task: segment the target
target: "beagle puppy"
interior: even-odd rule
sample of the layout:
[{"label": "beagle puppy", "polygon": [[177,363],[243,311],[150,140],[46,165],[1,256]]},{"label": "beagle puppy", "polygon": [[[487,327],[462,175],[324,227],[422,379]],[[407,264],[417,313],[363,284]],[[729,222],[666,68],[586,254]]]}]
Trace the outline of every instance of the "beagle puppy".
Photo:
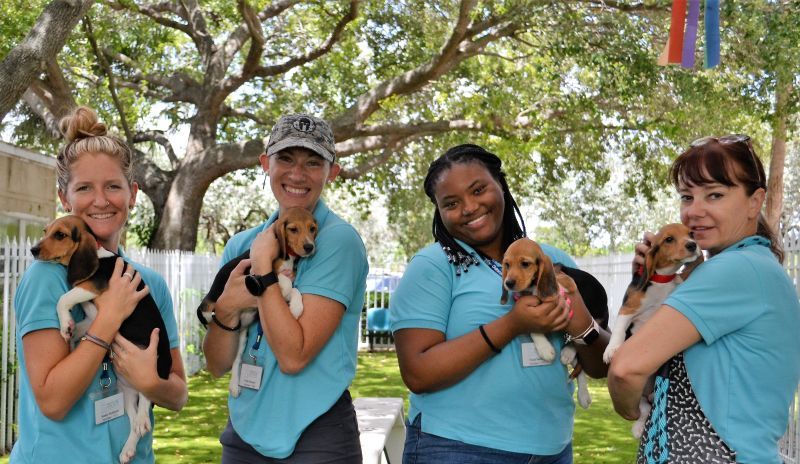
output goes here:
[{"label": "beagle puppy", "polygon": [[[310,211],[300,207],[292,207],[283,212],[275,222],[273,229],[279,244],[279,255],[273,262],[273,270],[276,274],[283,298],[287,301],[291,313],[296,319],[300,317],[303,311],[302,295],[293,285],[295,270],[298,259],[312,255],[315,251],[315,241],[319,226]],[[230,274],[240,261],[249,257],[251,251],[247,251],[222,266],[216,275],[209,291],[197,309],[198,318],[205,327],[212,321],[216,302],[222,293]],[[247,330],[258,318],[257,308],[248,308],[240,311],[238,330],[239,342],[236,357],[232,365],[229,389],[232,396],[238,397],[241,390],[239,382],[243,351],[247,340]]]},{"label": "beagle puppy", "polygon": [[[55,220],[46,227],[44,237],[30,250],[35,259],[44,261],[57,262],[67,267],[67,280],[72,289],[60,297],[57,307],[61,335],[68,343],[77,344],[97,315],[97,308],[91,301],[108,288],[108,282],[113,272],[118,255],[99,246],[93,233],[83,220],[76,216],[65,216]],[[139,346],[148,347],[153,328],[160,328],[157,350],[157,371],[160,378],[168,379],[172,364],[172,360],[166,328],[160,312],[152,297],[149,293],[137,305],[134,312],[120,325],[119,334]],[[127,463],[133,458],[139,438],[151,429],[149,414],[151,402],[131,387],[124,378],[118,377],[119,387],[123,394],[124,408],[130,422],[130,434],[119,457],[121,463]],[[78,324],[74,323],[70,309],[80,303],[87,317]],[[126,262],[124,272],[131,277],[136,271]],[[141,281],[139,289],[145,286]]]},{"label": "beagle puppy", "polygon": [[[671,292],[683,281],[677,271],[684,265],[694,268],[705,260],[701,251],[692,237],[689,228],[682,224],[675,223],[663,226],[656,234],[650,249],[645,256],[645,264],[634,276],[627,289],[612,332],[611,337],[603,356],[605,362],[610,363],[614,354],[624,342],[629,327],[632,333],[652,316]],[[633,425],[632,431],[636,438],[640,438],[651,406],[645,394],[640,402],[640,417]]]},{"label": "beagle puppy", "polygon": [[[571,293],[578,289],[572,278],[562,272],[557,273],[550,259],[536,242],[528,238],[523,237],[515,241],[509,246],[504,255],[502,265],[502,287],[501,304],[505,304],[508,300],[508,292],[514,292],[521,295],[533,295],[543,299],[556,294],[566,292]],[[540,333],[530,333],[539,356],[549,363],[555,359],[555,349],[546,336]],[[585,373],[580,370],[577,376],[579,405],[587,409],[591,402],[591,398],[588,389],[588,380]],[[562,348],[560,358],[561,362],[565,365],[577,366],[577,350],[569,343]]]}]

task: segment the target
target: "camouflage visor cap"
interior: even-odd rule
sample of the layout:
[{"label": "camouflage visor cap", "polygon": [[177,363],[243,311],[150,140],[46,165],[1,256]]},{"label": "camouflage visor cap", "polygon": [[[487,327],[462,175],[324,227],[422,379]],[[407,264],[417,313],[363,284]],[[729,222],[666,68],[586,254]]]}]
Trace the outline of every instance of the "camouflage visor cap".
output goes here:
[{"label": "camouflage visor cap", "polygon": [[295,147],[300,147],[308,149],[319,155],[329,162],[335,162],[335,149],[332,131],[327,122],[319,118],[304,114],[281,116],[272,130],[267,145],[266,154],[270,156],[284,149]]}]

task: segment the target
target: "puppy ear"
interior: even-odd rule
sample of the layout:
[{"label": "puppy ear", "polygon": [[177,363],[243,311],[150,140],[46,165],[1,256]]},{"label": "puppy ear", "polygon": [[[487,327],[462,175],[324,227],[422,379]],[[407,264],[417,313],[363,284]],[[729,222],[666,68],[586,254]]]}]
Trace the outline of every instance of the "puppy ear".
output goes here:
[{"label": "puppy ear", "polygon": [[288,222],[284,219],[279,218],[276,222],[274,229],[274,232],[279,245],[279,255],[283,260],[288,259],[288,255],[286,245],[286,238],[285,228],[287,223]]},{"label": "puppy ear", "polygon": [[93,236],[73,226],[71,234],[74,240],[77,234],[79,240],[75,240],[77,242],[77,248],[70,259],[68,269],[68,281],[72,286],[88,279],[96,272],[99,267],[99,260],[97,254],[96,242]]},{"label": "puppy ear", "polygon": [[501,278],[500,278],[502,282],[501,288],[504,290],[500,293],[500,304],[505,304],[508,300],[508,290],[506,290],[506,268],[507,267],[503,266],[503,274]]},{"label": "puppy ear", "polygon": [[537,259],[539,259],[537,275],[537,294],[543,298],[557,293],[558,290],[556,277],[552,262],[544,253]]},{"label": "puppy ear", "polygon": [[645,256],[645,260],[644,271],[642,279],[639,283],[638,288],[642,291],[646,287],[652,276],[655,272],[655,258],[660,249],[660,244],[654,244],[648,251]]}]

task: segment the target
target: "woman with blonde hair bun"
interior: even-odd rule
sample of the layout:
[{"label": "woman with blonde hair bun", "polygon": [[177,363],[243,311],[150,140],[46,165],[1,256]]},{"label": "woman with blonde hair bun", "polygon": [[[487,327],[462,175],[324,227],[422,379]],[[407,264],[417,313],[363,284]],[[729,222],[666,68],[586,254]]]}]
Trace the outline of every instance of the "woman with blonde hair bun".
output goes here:
[{"label": "woman with blonde hair bun", "polygon": [[[130,431],[130,422],[113,404],[119,375],[154,403],[175,411],[183,408],[188,396],[184,370],[178,346],[178,335],[170,294],[162,277],[155,272],[126,258],[119,244],[122,231],[135,202],[139,186],[133,181],[131,151],[124,141],[109,134],[92,109],[81,107],[60,122],[65,141],[57,157],[58,194],[64,210],[84,220],[91,229],[99,246],[120,255],[106,291],[93,300],[99,312],[88,328],[87,335],[71,350],[60,334],[56,305],[60,297],[69,290],[66,268],[58,263],[35,261],[26,271],[17,289],[15,299],[18,357],[20,367],[19,436],[12,450],[11,463],[65,462],[100,463],[117,462],[154,463],[152,431],[144,431],[135,449],[124,447]],[[121,324],[149,292],[163,317],[167,333],[151,332],[149,349],[140,348],[118,334]],[[159,378],[156,368],[156,345],[159,337],[168,337],[172,362],[168,379]],[[86,317],[79,305],[70,310],[76,322]],[[132,265],[136,272],[123,274],[122,259]],[[113,349],[113,362],[109,355],[109,344]],[[140,290],[136,290],[141,281],[147,284]]]}]

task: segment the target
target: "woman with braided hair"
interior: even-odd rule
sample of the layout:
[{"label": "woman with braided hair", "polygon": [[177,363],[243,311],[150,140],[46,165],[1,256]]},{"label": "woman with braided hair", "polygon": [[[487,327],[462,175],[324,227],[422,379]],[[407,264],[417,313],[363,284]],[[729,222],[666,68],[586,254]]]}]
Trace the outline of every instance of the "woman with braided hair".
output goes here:
[{"label": "woman with braided hair", "polygon": [[[510,243],[525,235],[524,221],[505,179],[500,158],[476,145],[467,144],[453,147],[431,164],[423,188],[435,206],[432,232],[437,242],[423,249],[412,259],[391,302],[392,326],[402,378],[412,392],[404,457],[406,463],[486,463],[531,462],[557,464],[572,463],[572,435],[574,407],[567,369],[558,361],[548,363],[527,354],[531,332],[545,333],[558,351],[563,345],[565,334],[577,337],[596,324],[592,317],[579,293],[570,296],[571,309],[562,295],[541,301],[535,296],[522,296],[516,301],[500,304],[502,285],[500,261]],[[609,335],[600,327],[596,336],[577,349],[583,369],[592,376],[604,377],[606,369],[601,357]],[[576,268],[574,261],[561,251],[543,244],[544,252],[556,263]],[[599,320],[607,316],[607,307],[604,314],[594,314]]]}]

